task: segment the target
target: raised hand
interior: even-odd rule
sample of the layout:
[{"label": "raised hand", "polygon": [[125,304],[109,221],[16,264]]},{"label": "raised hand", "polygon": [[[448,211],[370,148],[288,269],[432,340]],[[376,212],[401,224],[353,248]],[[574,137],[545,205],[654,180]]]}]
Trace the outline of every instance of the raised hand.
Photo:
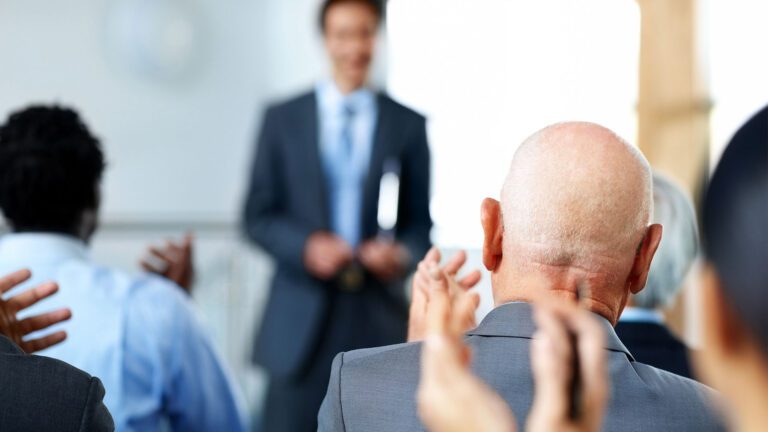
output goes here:
[{"label": "raised hand", "polygon": [[191,233],[187,233],[184,237],[181,242],[167,241],[165,247],[161,248],[151,246],[148,250],[147,256],[141,260],[140,264],[144,270],[158,274],[172,281],[189,293],[191,291],[194,278],[193,246],[194,238]]},{"label": "raised hand", "polygon": [[[442,257],[439,249],[433,247],[419,264],[413,277],[411,295],[411,302],[409,316],[408,341],[410,342],[424,339],[426,330],[426,319],[428,304],[428,292],[431,281],[430,266],[438,266]],[[477,285],[481,278],[481,274],[479,270],[472,271],[458,281],[456,279],[457,275],[466,262],[467,257],[465,251],[458,251],[441,269],[446,276],[449,289],[449,293],[452,297],[465,292]],[[474,314],[466,317],[463,331],[469,330],[475,326],[475,318]],[[478,294],[473,294],[470,299],[475,302],[475,307],[480,303]]]},{"label": "raised hand", "polygon": [[489,387],[469,371],[471,353],[462,340],[466,320],[475,313],[477,304],[469,293],[461,292],[452,296],[449,290],[449,276],[431,262],[428,267],[430,273],[425,334],[426,338],[423,346],[421,374],[417,397],[419,415],[428,430],[435,432],[512,432],[516,430],[514,416],[505,401]]},{"label": "raised hand", "polygon": [[[19,320],[17,316],[19,312],[58,292],[58,284],[51,282],[46,282],[7,299],[0,298],[0,333],[9,338],[27,353],[31,353],[43,350],[64,341],[67,336],[66,331],[59,331],[36,339],[24,341],[24,337],[31,333],[43,330],[71,318],[71,310],[65,308]],[[28,270],[20,270],[0,278],[0,295],[4,294],[30,278],[32,273]]]},{"label": "raised hand", "polygon": [[[608,395],[607,355],[605,349],[605,333],[591,313],[572,304],[552,303],[545,302],[535,308],[535,317],[537,328],[531,348],[531,360],[535,385],[535,394],[532,408],[528,418],[527,430],[533,432],[557,431],[570,432],[585,432],[600,431]],[[571,391],[570,386],[573,373],[579,373],[581,409],[578,418],[570,418]],[[573,371],[573,355],[578,355],[580,371]],[[572,336],[577,341],[575,354],[571,344]]]}]

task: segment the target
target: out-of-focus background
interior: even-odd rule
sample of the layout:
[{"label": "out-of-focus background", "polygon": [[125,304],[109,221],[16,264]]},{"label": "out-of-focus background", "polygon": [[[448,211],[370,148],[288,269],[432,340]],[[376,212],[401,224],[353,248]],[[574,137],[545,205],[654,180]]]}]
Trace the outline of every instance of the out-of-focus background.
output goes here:
[{"label": "out-of-focus background", "polygon": [[[240,230],[241,207],[261,114],[267,104],[310,86],[327,71],[316,21],[318,0],[71,0],[0,0],[0,115],[35,102],[73,104],[103,141],[108,159],[101,228],[93,242],[96,260],[134,272],[145,247],[190,230],[196,232],[197,281],[193,295],[220,349],[238,379],[251,408],[257,411],[266,378],[248,363],[254,330],[259,320],[272,268],[267,256],[246,242]],[[484,196],[497,196],[506,167],[520,141],[544,125],[561,120],[590,120],[613,129],[643,150],[655,168],[671,176],[696,198],[708,170],[737,126],[764,103],[768,94],[768,57],[761,42],[768,41],[768,2],[757,0],[536,0],[390,0],[374,82],[401,101],[427,114],[433,161],[433,242],[446,249],[468,248],[473,265],[479,266],[479,203]],[[696,292],[689,289],[670,315],[674,327],[694,345],[699,337],[690,312]],[[486,284],[481,314],[490,310],[491,301]]]}]

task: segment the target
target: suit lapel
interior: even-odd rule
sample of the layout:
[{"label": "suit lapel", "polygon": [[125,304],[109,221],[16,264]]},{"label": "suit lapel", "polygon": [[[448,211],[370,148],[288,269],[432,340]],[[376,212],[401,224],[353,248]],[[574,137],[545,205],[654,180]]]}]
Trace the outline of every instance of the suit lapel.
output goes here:
[{"label": "suit lapel", "polygon": [[363,195],[362,229],[364,238],[375,235],[378,230],[377,221],[378,192],[379,183],[382,173],[382,169],[385,159],[389,153],[391,126],[390,128],[391,116],[390,107],[384,95],[378,92],[376,100],[378,111],[373,143],[367,176],[365,181]]},{"label": "suit lapel", "polygon": [[305,103],[301,107],[301,112],[298,118],[304,127],[299,127],[300,134],[299,139],[304,147],[305,160],[303,165],[306,170],[307,180],[306,184],[307,192],[306,196],[315,201],[316,206],[319,210],[321,226],[325,229],[330,229],[330,220],[327,185],[327,179],[323,167],[320,153],[319,134],[319,113],[316,92],[312,91],[307,98]]}]

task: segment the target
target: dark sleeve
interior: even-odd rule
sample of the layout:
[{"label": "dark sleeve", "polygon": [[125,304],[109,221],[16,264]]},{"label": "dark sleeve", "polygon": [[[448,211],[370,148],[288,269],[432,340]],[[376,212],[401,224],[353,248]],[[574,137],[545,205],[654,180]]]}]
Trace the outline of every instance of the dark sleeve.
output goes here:
[{"label": "dark sleeve", "polygon": [[249,189],[245,206],[244,223],[247,236],[263,248],[277,260],[279,264],[289,266],[296,270],[304,271],[303,258],[304,244],[311,233],[309,229],[296,222],[286,213],[284,200],[286,193],[283,183],[280,147],[278,116],[274,108],[267,110],[258,140],[255,160],[252,166]]},{"label": "dark sleeve", "polygon": [[319,411],[318,416],[318,432],[332,432],[345,431],[341,399],[341,369],[343,365],[343,359],[344,353],[342,352],[335,357],[331,368],[331,374],[327,392]]},{"label": "dark sleeve", "polygon": [[429,208],[430,192],[430,154],[427,137],[426,122],[423,117],[419,117],[417,124],[412,130],[401,163],[400,203],[398,213],[397,237],[408,249],[411,254],[411,271],[416,263],[422,259],[431,246],[430,235],[432,224]]},{"label": "dark sleeve", "polygon": [[113,431],[116,429],[111,415],[107,408],[102,401],[105,394],[105,390],[101,382],[98,378],[94,377],[90,379],[88,394],[83,412],[79,430],[82,432],[90,432]]}]

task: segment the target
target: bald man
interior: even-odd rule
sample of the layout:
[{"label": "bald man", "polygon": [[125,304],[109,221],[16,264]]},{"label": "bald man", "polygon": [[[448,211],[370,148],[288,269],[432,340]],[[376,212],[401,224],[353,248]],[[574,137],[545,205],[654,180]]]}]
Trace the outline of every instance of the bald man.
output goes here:
[{"label": "bald man", "polygon": [[[501,202],[488,198],[482,204],[482,226],[484,231],[483,264],[490,273],[496,307],[476,329],[468,331],[466,341],[473,351],[472,369],[506,400],[516,414],[521,431],[532,403],[533,383],[530,364],[530,342],[535,329],[530,303],[547,296],[563,301],[575,301],[578,286],[582,304],[596,315],[607,333],[606,343],[611,381],[611,396],[603,431],[716,431],[724,429],[710,409],[711,390],[691,380],[636,362],[612,330],[631,293],[639,293],[645,285],[652,259],[661,240],[662,226],[650,223],[652,212],[652,176],[648,163],[638,151],[608,129],[590,123],[564,123],[545,128],[527,139],[515,154],[501,194]],[[342,353],[335,358],[326,397],[319,414],[320,431],[412,431],[424,429],[417,416],[415,397],[419,376],[420,344],[406,344]],[[414,299],[421,288],[416,274]],[[433,250],[424,261],[439,259]]]}]

